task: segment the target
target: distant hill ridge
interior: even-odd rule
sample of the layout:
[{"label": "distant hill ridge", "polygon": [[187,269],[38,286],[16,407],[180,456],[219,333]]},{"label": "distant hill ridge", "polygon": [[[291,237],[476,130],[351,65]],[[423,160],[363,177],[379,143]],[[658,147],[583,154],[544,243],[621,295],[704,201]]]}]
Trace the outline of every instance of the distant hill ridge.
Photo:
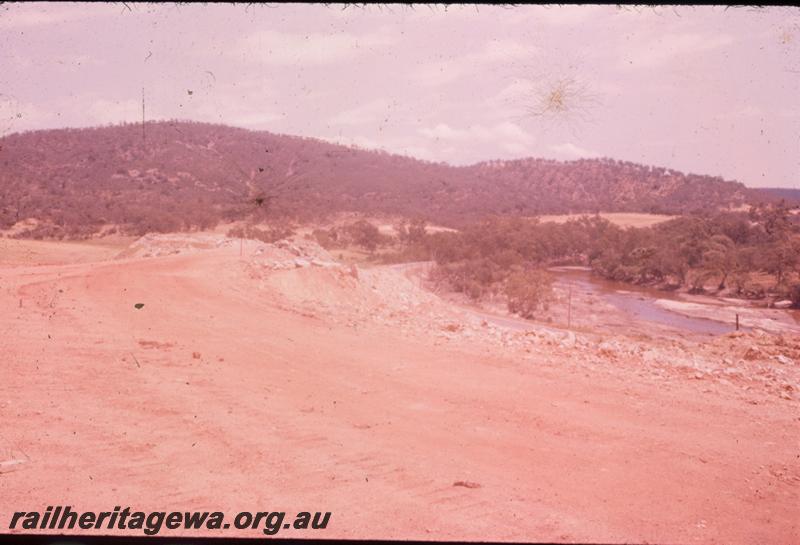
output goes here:
[{"label": "distant hill ridge", "polygon": [[776,199],[783,199],[792,204],[796,205],[800,205],[800,189],[784,188],[759,188],[758,191]]},{"label": "distant hill ridge", "polygon": [[92,128],[44,130],[9,135],[0,140],[0,230],[31,217],[41,222],[32,236],[84,236],[98,231],[103,224],[125,225],[128,232],[167,231],[211,226],[217,222],[258,214],[289,216],[298,219],[319,219],[329,214],[344,211],[424,217],[441,224],[455,226],[491,214],[527,215],[606,211],[627,212],[685,213],[728,207],[779,197],[779,192],[760,192],[721,178],[681,173],[668,169],[606,159],[586,159],[568,162],[540,159],[488,161],[469,166],[450,166],[382,152],[354,148],[315,139],[194,122],[163,121]]}]

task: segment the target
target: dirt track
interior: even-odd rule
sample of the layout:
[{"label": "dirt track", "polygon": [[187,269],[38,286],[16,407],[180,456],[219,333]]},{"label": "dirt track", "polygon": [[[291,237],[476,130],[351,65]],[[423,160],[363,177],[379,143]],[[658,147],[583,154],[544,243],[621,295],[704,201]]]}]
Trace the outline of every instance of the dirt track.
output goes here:
[{"label": "dirt track", "polygon": [[[330,527],[322,533],[281,533],[278,537],[707,543],[800,543],[800,414],[797,401],[678,375],[662,379],[635,370],[639,363],[579,365],[563,350],[542,345],[529,352],[499,350],[472,338],[458,342],[399,328],[392,323],[315,312],[313,301],[294,304],[302,294],[280,294],[268,275],[254,279],[252,268],[238,257],[238,248],[227,247],[192,254],[65,265],[0,267],[0,353],[4,354],[0,398],[0,458],[22,462],[0,467],[0,524],[7,526],[10,512],[68,503],[75,509],[103,511],[124,504],[141,510],[332,511]],[[453,486],[458,480],[480,484],[477,488]],[[259,537],[252,529],[239,535]]]}]

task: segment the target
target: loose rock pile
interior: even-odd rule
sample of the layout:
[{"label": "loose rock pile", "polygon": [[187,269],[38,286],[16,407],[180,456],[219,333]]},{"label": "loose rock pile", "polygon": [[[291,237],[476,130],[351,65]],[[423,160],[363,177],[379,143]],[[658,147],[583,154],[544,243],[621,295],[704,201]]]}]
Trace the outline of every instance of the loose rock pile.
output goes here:
[{"label": "loose rock pile", "polygon": [[117,256],[117,258],[158,257],[190,253],[205,250],[224,247],[231,247],[239,241],[220,235],[203,233],[189,234],[157,234],[153,233],[142,236]]}]

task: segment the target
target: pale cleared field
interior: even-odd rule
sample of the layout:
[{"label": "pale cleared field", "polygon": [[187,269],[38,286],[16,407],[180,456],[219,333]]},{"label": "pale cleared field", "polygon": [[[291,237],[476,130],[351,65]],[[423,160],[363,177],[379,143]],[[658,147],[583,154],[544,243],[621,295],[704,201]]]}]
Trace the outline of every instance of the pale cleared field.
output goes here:
[{"label": "pale cleared field", "polygon": [[[650,214],[644,213],[599,213],[601,217],[613,223],[622,227],[647,227],[670,220],[676,217],[671,215]],[[585,216],[591,217],[593,214],[566,214],[562,215],[546,215],[540,216],[541,221],[546,222],[550,222],[563,223],[571,219],[576,219]]]},{"label": "pale cleared field", "polygon": [[[377,226],[380,232],[387,235],[393,236],[397,234],[396,231],[395,226],[390,224],[379,224]],[[457,230],[441,226],[433,225],[426,225],[426,233],[447,232],[456,232]]]}]

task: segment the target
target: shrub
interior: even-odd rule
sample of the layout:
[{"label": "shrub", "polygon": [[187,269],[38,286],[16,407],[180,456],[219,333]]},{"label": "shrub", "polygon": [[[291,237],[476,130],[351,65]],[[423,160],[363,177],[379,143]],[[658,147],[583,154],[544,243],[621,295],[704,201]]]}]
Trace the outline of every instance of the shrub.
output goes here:
[{"label": "shrub", "polygon": [[374,252],[375,250],[382,241],[382,237],[378,228],[374,225],[364,220],[360,220],[347,226],[346,230],[353,243],[364,248],[370,252]]},{"label": "shrub", "polygon": [[312,233],[313,238],[315,239],[320,246],[327,250],[337,247],[337,235],[336,230],[314,229]]},{"label": "shrub", "polygon": [[552,289],[553,278],[545,270],[529,269],[512,273],[505,282],[505,292],[509,311],[517,314],[527,319],[532,318],[539,309],[547,310],[549,303],[553,296]]},{"label": "shrub", "polygon": [[790,287],[789,294],[789,298],[792,302],[793,308],[800,308],[800,282],[794,284]]},{"label": "shrub", "polygon": [[243,238],[251,240],[256,240],[270,244],[275,242],[292,236],[294,232],[291,228],[285,227],[271,227],[267,229],[261,229],[251,226],[237,227],[228,231],[227,236],[233,238]]}]

